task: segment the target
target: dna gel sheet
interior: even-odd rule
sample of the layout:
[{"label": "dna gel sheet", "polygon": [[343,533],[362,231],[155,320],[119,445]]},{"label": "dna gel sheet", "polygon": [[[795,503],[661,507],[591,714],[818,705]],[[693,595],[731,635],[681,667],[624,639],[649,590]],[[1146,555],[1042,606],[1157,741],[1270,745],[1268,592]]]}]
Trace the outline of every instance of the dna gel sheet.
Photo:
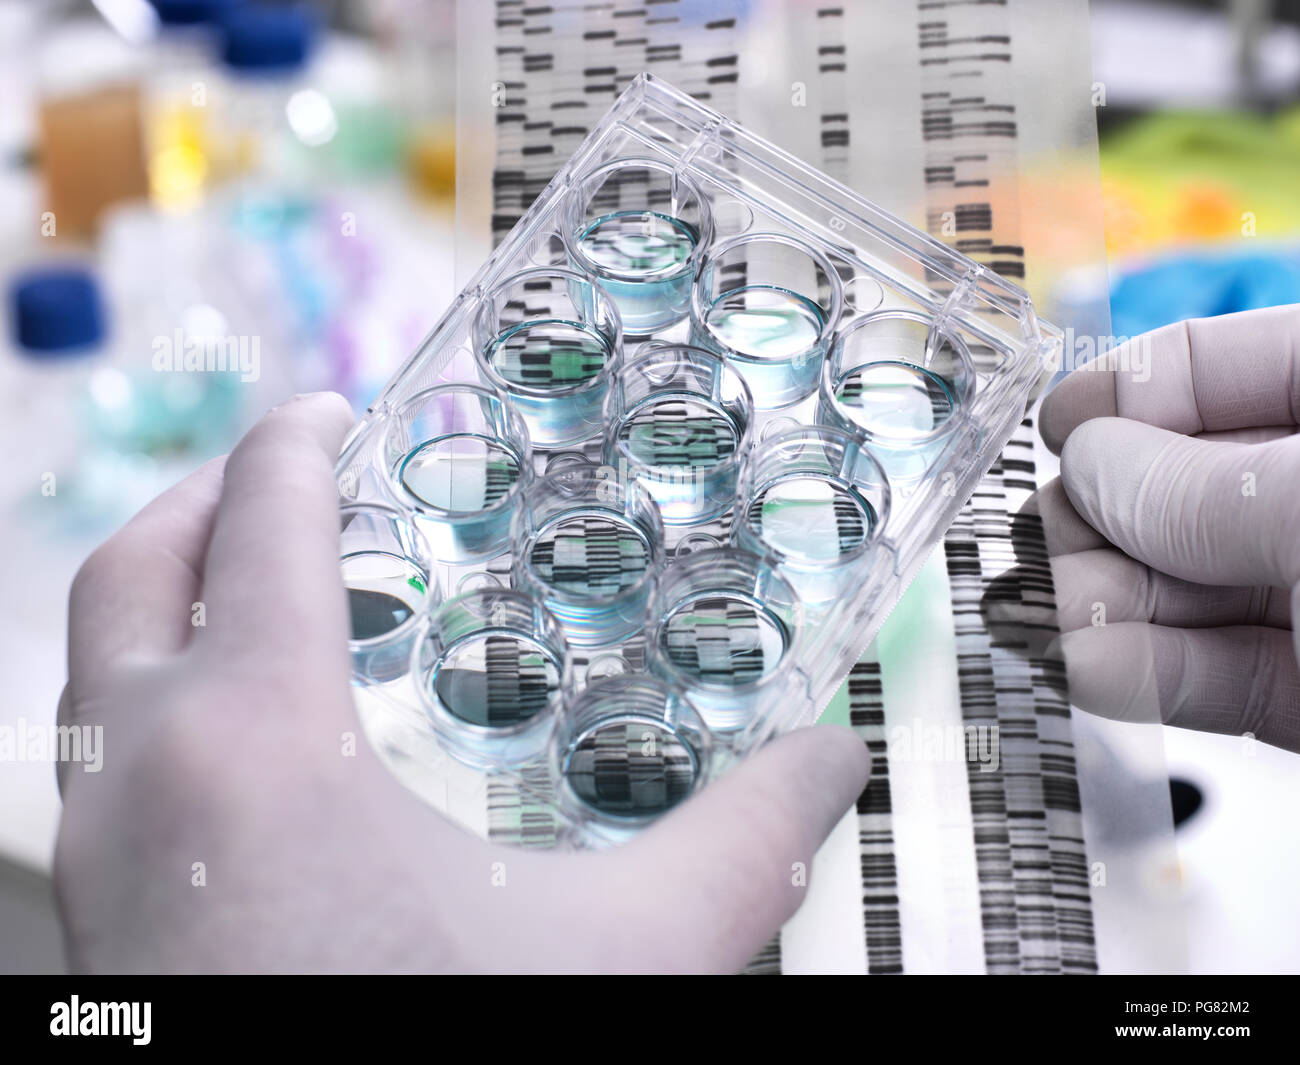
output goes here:
[{"label": "dna gel sheet", "polygon": [[[1151,890],[1173,853],[1166,800],[1155,787],[1125,785],[1131,824],[1117,829],[1087,797],[1117,788],[1135,766],[1159,782],[1162,758],[1149,740],[1111,733],[1071,710],[1062,663],[1043,649],[1055,627],[1054,593],[1041,526],[1018,511],[1044,475],[1032,417],[1027,417],[821,718],[854,727],[873,754],[872,782],[817,856],[808,903],[749,966],[749,973],[1086,973],[1178,965],[1177,933],[1142,929],[1161,901]],[[600,4],[500,0],[460,5],[458,256],[460,280],[505,236],[632,78],[647,70],[762,135],[1041,298],[1068,260],[1101,259],[1099,204],[1073,207],[1078,249],[1037,253],[1061,218],[1043,218],[1032,170],[1042,158],[1082,158],[1083,185],[1095,180],[1095,127],[1085,102],[1040,87],[1069,80],[1088,88],[1087,14],[1084,2],[904,0],[852,3],[643,0]],[[547,845],[555,828],[523,789],[501,784],[490,791],[484,825],[496,840]],[[990,626],[984,608],[992,600],[1022,609],[1021,627]]]}]

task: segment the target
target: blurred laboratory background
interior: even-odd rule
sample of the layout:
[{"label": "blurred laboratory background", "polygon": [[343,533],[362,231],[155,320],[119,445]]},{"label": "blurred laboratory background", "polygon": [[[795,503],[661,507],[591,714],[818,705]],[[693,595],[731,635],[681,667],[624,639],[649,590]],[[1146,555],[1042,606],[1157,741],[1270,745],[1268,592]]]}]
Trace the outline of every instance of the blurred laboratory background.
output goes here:
[{"label": "blurred laboratory background", "polygon": [[[268,406],[299,390],[337,389],[361,412],[455,295],[456,0],[0,0],[0,282],[4,303],[0,358],[0,434],[9,441],[0,482],[4,562],[0,614],[9,681],[0,724],[49,724],[64,680],[67,589],[82,558],[146,501],[208,457],[223,453]],[[1093,58],[1109,270],[1062,278],[1059,301],[1078,308],[1109,301],[1110,335],[1129,336],[1184,318],[1300,301],[1300,0],[1092,0]],[[1165,745],[1175,791],[1183,885],[1193,915],[1189,961],[1194,971],[1300,970],[1300,946],[1269,934],[1270,913],[1294,912],[1300,848],[1269,825],[1294,802],[1297,763],[1289,755],[1223,763],[1216,738],[1172,732]],[[0,762],[0,972],[59,971],[63,965],[49,884],[59,802],[50,764]]]}]

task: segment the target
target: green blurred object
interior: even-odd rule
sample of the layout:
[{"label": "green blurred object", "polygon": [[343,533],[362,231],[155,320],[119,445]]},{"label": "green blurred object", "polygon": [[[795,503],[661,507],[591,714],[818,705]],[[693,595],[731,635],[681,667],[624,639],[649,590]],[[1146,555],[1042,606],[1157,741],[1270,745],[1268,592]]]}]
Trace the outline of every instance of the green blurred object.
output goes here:
[{"label": "green blurred object", "polygon": [[134,452],[157,457],[191,453],[207,456],[228,443],[231,426],[235,424],[241,409],[240,381],[237,375],[226,373],[154,373],[147,370],[129,375],[116,368],[105,368],[92,375],[86,408],[96,444],[125,454]]},{"label": "green blurred object", "polygon": [[1186,242],[1260,237],[1284,238],[1300,232],[1300,107],[1271,117],[1233,111],[1159,113],[1139,119],[1108,137],[1101,145],[1102,172],[1106,195],[1108,248],[1112,254],[1126,254]]},{"label": "green blurred object", "polygon": [[331,166],[342,176],[366,176],[395,172],[402,166],[407,148],[408,137],[403,118],[391,108],[381,104],[361,104],[335,103],[335,111],[338,122],[338,131],[328,145]]}]

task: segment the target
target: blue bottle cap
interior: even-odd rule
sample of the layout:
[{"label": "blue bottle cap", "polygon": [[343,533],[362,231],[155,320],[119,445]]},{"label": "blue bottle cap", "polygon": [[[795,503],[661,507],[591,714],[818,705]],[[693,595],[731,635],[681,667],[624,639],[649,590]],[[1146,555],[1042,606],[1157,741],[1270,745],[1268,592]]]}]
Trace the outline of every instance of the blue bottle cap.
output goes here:
[{"label": "blue bottle cap", "polygon": [[34,271],[17,276],[11,284],[10,293],[14,340],[35,358],[72,352],[101,343],[105,333],[104,312],[97,278],[86,269],[66,267]]},{"label": "blue bottle cap", "polygon": [[222,21],[224,36],[222,59],[227,66],[237,71],[251,73],[279,73],[290,72],[303,66],[309,57],[316,35],[316,21],[307,10],[296,7],[270,7],[251,5],[234,8]]},{"label": "blue bottle cap", "polygon": [[166,25],[191,25],[214,22],[242,0],[149,0],[161,22]]}]

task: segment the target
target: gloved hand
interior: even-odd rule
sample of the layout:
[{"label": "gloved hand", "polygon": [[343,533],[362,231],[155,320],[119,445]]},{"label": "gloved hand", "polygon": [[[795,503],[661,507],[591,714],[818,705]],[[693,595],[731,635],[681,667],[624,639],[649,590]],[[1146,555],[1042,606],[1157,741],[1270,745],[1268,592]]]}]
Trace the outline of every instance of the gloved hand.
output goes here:
[{"label": "gloved hand", "polygon": [[[622,847],[592,854],[509,849],[472,838],[425,806],[392,778],[362,738],[348,757],[343,734],[361,734],[349,686],[348,613],[339,570],[337,496],[331,466],[352,416],[338,396],[316,395],[293,401],[269,413],[224,461],[212,462],[152,503],[87,561],[73,585],[70,616],[70,680],[59,710],[63,724],[103,725],[103,771],[61,765],[64,811],[56,850],[56,887],[72,964],[89,970],[524,970],[734,970],[742,966],[800,904],[813,852],[866,785],[870,763],[865,746],[849,728],[804,729],[775,742]],[[205,604],[205,627],[190,624],[195,602]]]},{"label": "gloved hand", "polygon": [[1034,502],[1047,534],[1072,701],[1084,709],[1125,720],[1155,721],[1217,733],[1246,734],[1285,749],[1300,751],[1300,522],[1300,366],[1300,304],[1179,323],[1130,341],[1066,378],[1044,401],[1039,422],[1046,444],[1061,455],[1061,477],[1043,488]]}]

